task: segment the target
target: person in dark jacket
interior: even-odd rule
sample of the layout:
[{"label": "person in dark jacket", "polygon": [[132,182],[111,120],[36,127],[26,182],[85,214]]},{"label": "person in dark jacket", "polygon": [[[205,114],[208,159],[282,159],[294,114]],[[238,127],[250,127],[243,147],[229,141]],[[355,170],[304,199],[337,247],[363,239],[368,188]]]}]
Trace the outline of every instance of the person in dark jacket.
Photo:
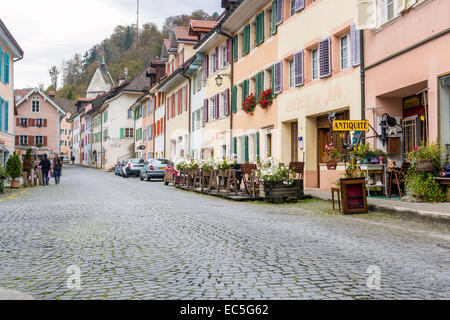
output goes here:
[{"label": "person in dark jacket", "polygon": [[61,173],[62,169],[62,162],[60,158],[59,157],[55,157],[53,164],[53,171],[56,185],[59,184],[60,180]]},{"label": "person in dark jacket", "polygon": [[49,173],[51,169],[51,163],[46,154],[44,154],[42,159],[39,165],[41,167],[42,177],[42,182],[44,186],[48,185],[49,181]]}]

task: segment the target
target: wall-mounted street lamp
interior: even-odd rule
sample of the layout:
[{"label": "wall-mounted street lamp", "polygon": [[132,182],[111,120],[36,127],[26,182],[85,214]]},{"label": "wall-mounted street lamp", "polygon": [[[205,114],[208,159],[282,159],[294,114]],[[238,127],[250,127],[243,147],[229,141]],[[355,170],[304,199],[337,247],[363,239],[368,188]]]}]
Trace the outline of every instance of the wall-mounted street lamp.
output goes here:
[{"label": "wall-mounted street lamp", "polygon": [[215,79],[216,81],[216,85],[219,87],[221,87],[223,83],[223,77],[227,77],[231,79],[231,74],[218,74],[216,78]]}]

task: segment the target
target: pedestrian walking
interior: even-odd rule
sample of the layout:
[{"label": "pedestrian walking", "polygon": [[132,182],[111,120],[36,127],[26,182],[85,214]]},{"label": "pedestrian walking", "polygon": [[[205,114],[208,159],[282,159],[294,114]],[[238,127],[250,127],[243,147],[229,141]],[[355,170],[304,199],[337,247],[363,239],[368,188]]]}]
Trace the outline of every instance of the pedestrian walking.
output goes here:
[{"label": "pedestrian walking", "polygon": [[47,158],[47,154],[44,154],[42,159],[39,165],[41,167],[42,177],[42,184],[45,186],[47,186],[49,182],[49,179],[51,167],[51,163],[49,159]]},{"label": "pedestrian walking", "polygon": [[58,185],[60,181],[61,174],[62,168],[62,162],[60,158],[59,157],[55,157],[53,163],[53,173],[55,180],[55,184]]}]

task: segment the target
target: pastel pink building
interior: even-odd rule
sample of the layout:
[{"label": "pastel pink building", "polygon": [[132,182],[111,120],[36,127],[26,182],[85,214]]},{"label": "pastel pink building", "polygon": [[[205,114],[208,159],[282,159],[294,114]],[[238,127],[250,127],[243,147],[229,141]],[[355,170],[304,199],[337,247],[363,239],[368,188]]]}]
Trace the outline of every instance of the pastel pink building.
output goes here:
[{"label": "pastel pink building", "polygon": [[[381,137],[369,139],[369,142],[388,152],[390,158],[400,163],[407,160],[407,154],[424,141],[438,142],[445,147],[450,145],[450,32],[449,24],[450,0],[419,0],[393,1],[379,0],[374,2],[376,6],[376,16],[369,17],[374,24],[373,30],[364,30],[365,78],[365,115]],[[386,114],[395,118],[400,126],[387,126],[382,130],[380,123],[387,118]],[[373,131],[366,136],[374,136]]]},{"label": "pastel pink building", "polygon": [[46,154],[51,158],[60,155],[60,137],[61,121],[64,117],[66,113],[51,99],[37,88],[34,89],[20,90],[15,91],[15,135],[15,148],[21,155],[29,148],[33,148],[33,155],[39,155]]}]

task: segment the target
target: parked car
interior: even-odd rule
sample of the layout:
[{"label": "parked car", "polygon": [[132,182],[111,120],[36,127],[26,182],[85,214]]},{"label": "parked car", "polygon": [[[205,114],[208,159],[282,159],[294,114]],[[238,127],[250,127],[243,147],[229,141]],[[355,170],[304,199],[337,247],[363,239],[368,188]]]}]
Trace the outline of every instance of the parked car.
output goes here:
[{"label": "parked car", "polygon": [[139,177],[142,168],[145,160],[141,159],[133,158],[135,159],[130,159],[125,161],[122,170],[122,177],[127,178],[131,175],[138,177]]},{"label": "parked car", "polygon": [[64,156],[62,160],[63,164],[70,164],[70,160],[69,157],[65,156]]},{"label": "parked car", "polygon": [[168,160],[160,159],[150,159],[149,161],[145,162],[141,170],[140,177],[140,181],[145,180],[149,181],[154,178],[163,179],[164,177],[164,172],[168,163]]},{"label": "parked car", "polygon": [[122,172],[123,164],[124,161],[118,161],[118,162],[115,167],[115,175],[121,176]]},{"label": "parked car", "polygon": [[171,160],[167,165],[164,174],[164,185],[169,185],[167,184],[172,183],[175,185],[179,183],[180,181],[180,177],[179,172],[176,168],[174,163]]}]

